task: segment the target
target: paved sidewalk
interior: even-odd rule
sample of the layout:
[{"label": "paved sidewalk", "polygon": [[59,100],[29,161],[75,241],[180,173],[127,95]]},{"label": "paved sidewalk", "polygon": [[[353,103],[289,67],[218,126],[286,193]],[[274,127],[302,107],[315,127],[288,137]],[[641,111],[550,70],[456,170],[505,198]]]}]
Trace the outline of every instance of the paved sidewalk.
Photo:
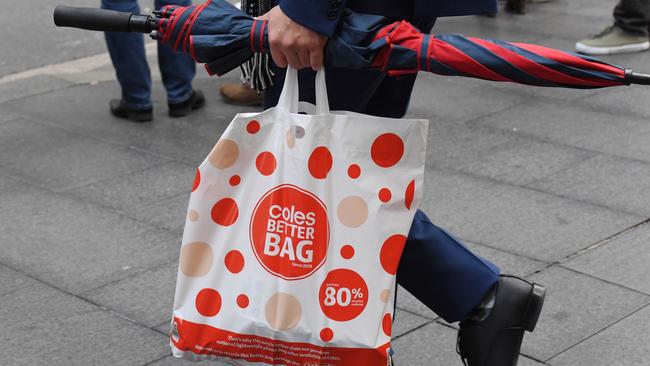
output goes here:
[{"label": "paved sidewalk", "polygon": [[[55,53],[57,30],[50,26],[47,30],[22,29],[32,38],[45,37],[33,51],[4,59],[0,64],[0,315],[1,333],[0,365],[179,365],[191,363],[172,359],[166,340],[186,205],[195,170],[236,113],[247,110],[222,103],[217,94],[220,84],[238,80],[237,72],[221,78],[208,78],[200,67],[196,84],[208,97],[207,107],[188,118],[170,119],[166,115],[165,97],[159,80],[155,85],[155,122],[137,125],[110,117],[107,102],[120,93],[105,55],[100,36],[66,30],[64,52]],[[650,88],[634,87],[581,91],[536,88],[422,74],[416,85],[409,116],[431,119],[424,209],[437,224],[459,235],[475,251],[499,264],[505,272],[528,277],[549,287],[546,305],[535,333],[526,335],[519,366],[643,366],[650,360],[650,105]],[[576,40],[609,24],[614,0],[560,0],[531,7],[529,16],[469,17],[439,20],[436,33],[455,32],[514,41],[527,41],[571,51]],[[462,365],[455,353],[456,330],[400,289],[394,336],[397,364],[411,366]],[[650,53],[608,57],[608,61],[650,72]],[[155,71],[155,54],[150,54]],[[70,44],[78,36],[80,44]]]}]

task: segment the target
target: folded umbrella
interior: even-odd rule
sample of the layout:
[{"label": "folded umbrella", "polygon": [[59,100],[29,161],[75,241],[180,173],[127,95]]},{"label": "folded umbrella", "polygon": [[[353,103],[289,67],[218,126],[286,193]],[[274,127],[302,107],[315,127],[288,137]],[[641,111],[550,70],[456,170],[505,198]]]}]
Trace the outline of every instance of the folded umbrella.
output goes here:
[{"label": "folded umbrella", "polygon": [[[392,22],[382,16],[356,13],[346,9],[334,35],[329,38],[325,51],[325,66],[353,69],[378,69],[393,75],[415,73],[422,71],[449,76],[462,76],[502,82],[512,82],[537,86],[575,88],[595,88],[633,84],[650,84],[650,75],[641,74],[588,57],[531,44],[514,43],[456,35],[431,35],[422,33],[406,21]],[[255,19],[247,15],[224,0],[212,0],[203,4],[190,6],[166,6],[156,13],[156,18],[152,20],[157,30],[151,35],[160,41],[170,43],[176,51],[189,53],[197,62],[204,63],[209,74],[222,75],[234,69],[253,56],[254,52],[269,52],[267,21]]]}]

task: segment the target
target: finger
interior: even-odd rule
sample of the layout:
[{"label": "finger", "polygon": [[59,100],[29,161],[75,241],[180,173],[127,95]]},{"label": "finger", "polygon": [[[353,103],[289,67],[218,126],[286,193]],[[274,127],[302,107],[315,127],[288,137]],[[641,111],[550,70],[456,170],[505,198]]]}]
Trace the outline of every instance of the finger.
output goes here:
[{"label": "finger", "polygon": [[288,61],[285,55],[282,51],[282,49],[273,43],[271,43],[270,46],[272,59],[277,66],[281,68],[286,68],[288,64]]},{"label": "finger", "polygon": [[298,70],[302,68],[302,64],[300,60],[300,58],[297,52],[287,50],[285,54],[285,56],[287,60],[289,65],[295,69]]},{"label": "finger", "polygon": [[318,71],[322,67],[323,61],[323,50],[320,48],[316,48],[318,49],[313,49],[309,54],[309,64],[313,70]]},{"label": "finger", "polygon": [[301,50],[298,52],[298,56],[300,61],[300,69],[310,67],[310,54],[309,50],[304,49],[306,50]]}]

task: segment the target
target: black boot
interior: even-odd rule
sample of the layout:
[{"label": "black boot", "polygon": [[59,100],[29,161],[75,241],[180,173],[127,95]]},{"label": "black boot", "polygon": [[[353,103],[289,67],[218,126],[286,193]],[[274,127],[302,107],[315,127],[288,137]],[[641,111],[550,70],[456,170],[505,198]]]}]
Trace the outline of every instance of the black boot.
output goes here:
[{"label": "black boot", "polygon": [[469,320],[461,322],[458,337],[457,351],[466,365],[473,366],[516,366],[525,329],[531,333],[535,327],[543,305],[546,291],[544,287],[513,276],[501,276],[496,286],[494,305],[488,317],[481,321],[475,321]]},{"label": "black boot", "polygon": [[175,104],[168,103],[169,111],[169,116],[174,117],[181,117],[185,116],[189,114],[194,110],[202,108],[205,104],[205,99],[203,93],[199,90],[193,90],[191,96],[185,101],[178,103],[173,103]]},{"label": "black boot", "polygon": [[128,108],[123,102],[122,100],[115,99],[111,100],[109,104],[111,113],[115,116],[119,118],[130,120],[136,122],[147,122],[153,120],[152,108],[141,110]]}]

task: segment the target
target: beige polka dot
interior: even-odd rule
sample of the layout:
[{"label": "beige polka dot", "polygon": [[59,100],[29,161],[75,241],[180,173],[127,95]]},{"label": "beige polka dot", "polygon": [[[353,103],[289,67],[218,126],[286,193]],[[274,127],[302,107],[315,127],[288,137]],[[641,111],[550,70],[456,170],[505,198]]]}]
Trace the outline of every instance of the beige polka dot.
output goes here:
[{"label": "beige polka dot", "polygon": [[384,303],[388,303],[388,302],[390,298],[391,291],[389,289],[385,289],[381,291],[380,296],[380,300]]},{"label": "beige polka dot", "polygon": [[291,129],[287,131],[286,140],[287,138],[287,144],[289,148],[293,149],[295,145],[295,135],[293,134]]},{"label": "beige polka dot", "polygon": [[345,198],[339,203],[337,211],[339,221],[344,225],[351,228],[355,228],[361,226],[366,220],[368,216],[368,208],[367,204],[363,198],[356,196],[350,196]]},{"label": "beige polka dot", "polygon": [[210,270],[213,264],[213,255],[212,250],[209,244],[201,242],[195,242],[184,245],[181,250],[180,261],[180,268],[183,274],[189,277],[200,277],[206,275]]},{"label": "beige polka dot", "polygon": [[189,217],[190,221],[194,222],[198,221],[199,217],[199,213],[195,210],[189,210],[188,215],[188,219]]},{"label": "beige polka dot", "polygon": [[300,320],[302,315],[302,310],[299,301],[292,295],[284,293],[277,293],[267,300],[265,311],[265,315],[270,326],[274,329],[284,331],[292,328],[296,326]]},{"label": "beige polka dot", "polygon": [[238,157],[239,153],[238,145],[234,141],[227,139],[220,139],[214,147],[208,156],[208,160],[215,168],[222,169],[226,169],[234,164]]}]

